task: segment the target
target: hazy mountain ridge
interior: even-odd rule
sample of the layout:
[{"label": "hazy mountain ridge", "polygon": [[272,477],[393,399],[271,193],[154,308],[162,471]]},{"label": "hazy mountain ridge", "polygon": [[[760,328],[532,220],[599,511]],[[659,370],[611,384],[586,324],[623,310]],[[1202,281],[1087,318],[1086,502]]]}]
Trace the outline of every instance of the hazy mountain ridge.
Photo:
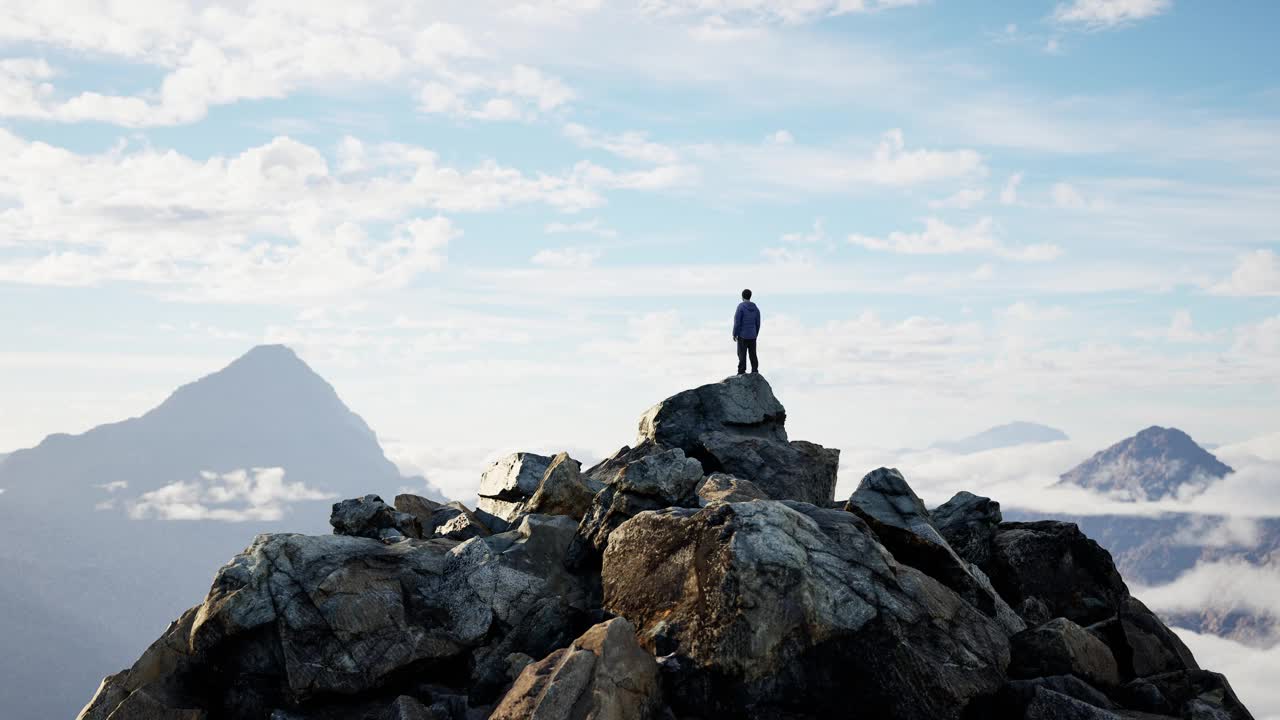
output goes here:
[{"label": "hazy mountain ridge", "polygon": [[[41,655],[10,654],[0,666],[0,695],[15,698],[5,715],[16,720],[69,716],[76,711],[78,688],[134,655],[208,585],[209,570],[236,554],[254,532],[324,531],[323,511],[335,497],[373,489],[390,494],[407,485],[439,498],[423,479],[404,477],[384,455],[372,429],[343,403],[332,386],[285,346],[257,346],[222,369],[180,387],[157,407],[138,417],[99,426],[77,435],[52,434],[32,448],[10,452],[0,464],[0,521],[6,528],[6,542],[0,545],[0,570],[17,593],[46,599],[0,615],[0,637],[28,637],[31,627],[41,628],[40,643],[53,649]],[[115,635],[95,652],[76,652],[85,643],[85,628],[110,627]],[[18,690],[37,682],[50,690],[44,698],[23,694]],[[50,517],[59,518],[58,532],[47,531]]]},{"label": "hazy mountain ridge", "polygon": [[1023,421],[1016,421],[993,427],[970,436],[956,440],[936,442],[930,449],[937,449],[959,454],[967,454],[1028,444],[1055,442],[1069,440],[1069,436],[1059,429],[1038,423]]}]

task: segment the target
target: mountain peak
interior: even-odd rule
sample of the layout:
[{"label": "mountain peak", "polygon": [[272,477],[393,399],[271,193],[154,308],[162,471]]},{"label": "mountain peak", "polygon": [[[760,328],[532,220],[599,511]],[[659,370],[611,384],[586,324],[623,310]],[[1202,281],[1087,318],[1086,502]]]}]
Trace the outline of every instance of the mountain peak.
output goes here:
[{"label": "mountain peak", "polygon": [[1152,425],[1100,452],[1061,476],[1060,482],[1121,495],[1133,501],[1155,500],[1187,493],[1202,492],[1209,484],[1234,470],[1195,442],[1188,434],[1177,428]]}]

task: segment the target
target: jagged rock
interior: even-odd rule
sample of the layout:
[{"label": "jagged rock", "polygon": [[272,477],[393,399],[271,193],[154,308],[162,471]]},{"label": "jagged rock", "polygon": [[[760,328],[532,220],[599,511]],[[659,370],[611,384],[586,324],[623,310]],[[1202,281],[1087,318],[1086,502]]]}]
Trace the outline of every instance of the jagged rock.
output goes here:
[{"label": "jagged rock", "polygon": [[1011,640],[1011,657],[1008,674],[1014,678],[1021,679],[1060,675],[1074,675],[1094,685],[1113,687],[1119,685],[1120,677],[1116,661],[1107,645],[1078,625],[1065,618],[1058,618],[1015,635]]},{"label": "jagged rock", "polygon": [[1088,625],[1114,616],[1120,611],[1129,595],[1127,587],[1116,570],[1109,553],[1080,532],[1076,524],[1051,521],[1002,523],[992,541],[991,557],[982,567],[1001,596],[1031,624],[1037,624],[1043,608],[1049,617],[1065,617],[1081,625]]},{"label": "jagged rock", "polygon": [[638,447],[654,444],[662,448],[678,448],[701,462],[706,473],[723,472],[751,481],[773,499],[792,499],[821,505],[832,501],[840,451],[801,441],[790,442],[785,431],[785,410],[775,397],[769,384],[760,374],[737,376],[680,393],[654,406],[640,419]]},{"label": "jagged rock", "polygon": [[[970,572],[968,564],[955,553],[945,539],[933,525],[928,511],[897,469],[880,468],[865,475],[846,505],[846,509],[865,520],[898,562],[915,567],[948,586],[968,602],[990,616],[996,617],[998,598],[986,576],[980,581]],[[1021,629],[1016,622],[1010,621],[1009,631],[1016,632]]]},{"label": "jagged rock", "polygon": [[1109,710],[1089,704],[1073,697],[1038,686],[1034,691],[1021,716],[1025,720],[1123,720],[1122,716]]},{"label": "jagged rock", "polygon": [[491,530],[479,517],[460,502],[453,501],[436,509],[432,514],[434,526],[433,535],[437,537],[463,541],[478,537],[487,537],[491,536]]},{"label": "jagged rock", "polygon": [[1003,521],[999,503],[988,498],[975,495],[966,491],[961,491],[944,504],[937,507],[930,514],[934,525],[956,553],[969,562],[978,565],[986,563],[990,556],[991,542],[998,526]]},{"label": "jagged rock", "polygon": [[1217,673],[1196,669],[1166,673],[1152,676],[1131,682],[1120,689],[1119,697],[1126,707],[1145,712],[1179,716],[1193,720],[1252,720],[1252,716],[1239,700],[1225,677]]},{"label": "jagged rock", "polygon": [[554,457],[541,479],[537,489],[525,504],[523,512],[544,514],[565,515],[579,520],[585,515],[595,494],[581,477],[581,464],[562,452]]},{"label": "jagged rock", "polygon": [[749,481],[745,480],[723,473],[714,473],[702,481],[696,488],[699,505],[704,507],[712,502],[743,502],[759,499],[769,499],[766,494]]},{"label": "jagged rock", "polygon": [[594,626],[566,648],[555,651],[542,660],[527,666],[492,714],[490,720],[644,720],[658,716],[661,706],[661,692],[657,661],[636,642],[634,627],[625,619],[617,618]]},{"label": "jagged rock", "polygon": [[[1116,705],[1104,694],[1073,675],[1054,675],[1020,680],[1010,680],[995,696],[993,706],[983,714],[997,717],[1022,718],[1037,695],[1037,690],[1042,688],[1074,699],[1097,708],[1108,710],[1116,709]],[[978,712],[970,712],[976,716]]]},{"label": "jagged rock", "polygon": [[393,507],[386,504],[379,496],[371,494],[363,497],[345,500],[333,505],[330,520],[335,534],[376,539],[386,541],[392,541],[404,538],[423,538],[422,526],[414,516],[397,510]]},{"label": "jagged rock", "polygon": [[426,538],[433,536],[436,522],[434,515],[443,505],[428,498],[412,494],[398,494],[394,500],[394,507],[397,511],[411,515],[417,520],[421,529],[421,537]]},{"label": "jagged rock", "polygon": [[132,697],[140,690],[172,709],[198,707],[216,716],[265,717],[270,708],[305,712],[311,699],[331,695],[354,696],[384,689],[410,670],[470,694],[478,703],[496,695],[508,681],[502,661],[515,651],[539,657],[569,642],[584,624],[587,592],[581,579],[563,571],[561,559],[577,525],[567,517],[529,515],[515,531],[457,544],[447,540],[407,541],[387,546],[348,536],[263,535],[219,572],[204,603],[171,627],[126,674],[120,687]]},{"label": "jagged rock", "polygon": [[663,449],[651,440],[645,440],[634,447],[624,446],[612,455],[593,466],[583,473],[584,479],[595,492],[614,482],[625,470],[628,465],[645,457],[663,452]]},{"label": "jagged rock", "polygon": [[1199,669],[1190,651],[1180,639],[1144,605],[1135,598],[1128,597],[1120,613],[1115,617],[1090,626],[1088,630],[1109,646],[1118,663],[1122,679],[1126,680],[1188,669]]},{"label": "jagged rock", "polygon": [[590,509],[582,519],[567,559],[568,565],[577,570],[596,569],[607,545],[610,534],[624,522],[640,512],[671,507],[697,507],[696,488],[702,477],[702,465],[677,448],[662,452],[644,455],[612,473],[612,481],[593,498]]},{"label": "jagged rock", "polygon": [[1027,629],[1028,625],[1022,616],[1011,607],[1005,601],[994,588],[990,580],[978,566],[966,562],[965,567],[979,587],[993,599],[993,612],[987,613],[992,616],[1007,634],[1011,636]]},{"label": "jagged rock", "polygon": [[479,500],[477,511],[482,515],[486,513],[507,522],[512,522],[523,510],[523,505],[536,491],[553,458],[532,453],[518,452],[507,456],[493,463],[483,474],[478,492]]},{"label": "jagged rock", "polygon": [[605,554],[602,573],[605,609],[636,622],[642,644],[656,654],[677,656],[666,664],[680,669],[667,683],[668,699],[676,711],[705,716],[848,714],[853,709],[867,717],[956,718],[971,698],[995,691],[1003,682],[1009,641],[995,622],[922,573],[894,562],[862,520],[849,513],[798,503],[755,501],[744,503],[716,503],[704,509],[671,509],[639,514],[614,531]]}]

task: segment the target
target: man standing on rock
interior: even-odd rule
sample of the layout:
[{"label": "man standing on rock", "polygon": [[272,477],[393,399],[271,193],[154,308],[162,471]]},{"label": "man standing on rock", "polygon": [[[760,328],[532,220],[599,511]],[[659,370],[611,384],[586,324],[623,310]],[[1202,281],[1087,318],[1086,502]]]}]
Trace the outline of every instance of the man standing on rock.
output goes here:
[{"label": "man standing on rock", "polygon": [[757,306],[751,301],[752,293],[750,289],[743,289],[742,294],[742,302],[738,305],[735,315],[733,329],[733,338],[737,345],[738,364],[737,373],[743,375],[746,371],[746,360],[749,352],[752,369],[752,373],[758,373],[757,340],[761,324],[761,314]]}]

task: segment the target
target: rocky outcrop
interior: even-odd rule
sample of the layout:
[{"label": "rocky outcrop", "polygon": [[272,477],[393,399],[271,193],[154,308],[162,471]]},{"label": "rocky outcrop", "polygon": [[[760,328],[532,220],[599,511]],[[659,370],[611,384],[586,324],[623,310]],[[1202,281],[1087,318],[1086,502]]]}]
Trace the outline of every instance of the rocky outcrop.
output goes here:
[{"label": "rocky outcrop", "polygon": [[724,472],[750,481],[774,499],[789,499],[824,505],[833,501],[839,451],[803,441],[789,441],[785,428],[785,410],[762,375],[751,374],[732,377],[720,383],[707,385],[680,393],[654,406],[641,418],[638,443],[652,443],[664,448],[678,448],[701,462],[706,473]]},{"label": "rocky outcrop", "polygon": [[858,697],[858,711],[874,717],[921,718],[957,717],[969,700],[999,688],[1008,660],[1007,638],[994,622],[928,576],[898,563],[878,544],[867,525],[852,514],[805,504],[754,501],[743,503],[716,503],[702,510],[674,509],[640,514],[614,533],[604,556],[604,609],[634,621],[644,645],[675,669],[667,690],[676,713],[739,716],[842,714],[849,712],[849,697]]},{"label": "rocky outcrop", "polygon": [[417,518],[386,504],[379,496],[370,494],[360,498],[344,500],[333,505],[330,522],[336,534],[375,539],[387,542],[393,542],[409,538],[423,538],[423,529]]},{"label": "rocky outcrop", "polygon": [[963,493],[930,513],[897,470],[873,470],[843,507],[830,505],[835,453],[786,439],[783,410],[762,377],[746,376],[680,394],[652,409],[641,422],[642,440],[585,471],[569,456],[512,455],[491,467],[482,480],[481,509],[401,494],[391,508],[374,495],[335,504],[332,535],[264,534],[219,571],[203,603],[185,613],[129,668],[108,677],[79,716],[85,720],[260,718],[275,720],[478,720],[482,718],[850,718],[1059,720],[1063,718],[1249,718],[1224,677],[1202,670],[1169,629],[1128,593],[1108,554],[1067,522],[1001,523],[998,502]]},{"label": "rocky outcrop", "polygon": [[653,656],[640,647],[636,640],[634,627],[624,618],[616,618],[592,627],[567,648],[554,651],[543,660],[527,665],[490,717],[495,720],[642,720],[659,717],[663,708],[658,665]]}]

